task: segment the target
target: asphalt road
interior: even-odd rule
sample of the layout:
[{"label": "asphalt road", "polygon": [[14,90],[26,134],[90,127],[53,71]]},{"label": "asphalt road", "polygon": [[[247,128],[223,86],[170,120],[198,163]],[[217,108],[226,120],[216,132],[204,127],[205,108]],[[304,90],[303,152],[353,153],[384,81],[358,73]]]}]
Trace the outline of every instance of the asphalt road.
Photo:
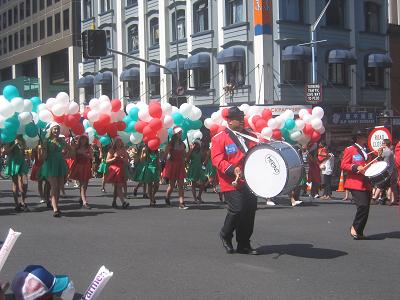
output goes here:
[{"label": "asphalt road", "polygon": [[399,216],[397,207],[372,206],[366,233],[372,240],[356,241],[351,239],[348,232],[355,210],[353,205],[339,201],[319,201],[307,202],[304,206],[291,208],[287,199],[281,198],[277,207],[268,207],[260,199],[256,219],[252,245],[261,249],[263,255],[251,256],[238,254],[226,255],[217,236],[225,215],[225,208],[214,194],[208,192],[203,199],[207,202],[199,206],[188,201],[190,209],[186,211],[164,207],[162,199],[164,192],[159,193],[159,208],[148,208],[148,201],[140,198],[130,200],[131,206],[129,210],[111,209],[111,196],[100,193],[99,181],[92,182],[89,193],[92,210],[78,209],[77,189],[67,188],[68,196],[62,200],[63,217],[59,219],[53,217],[51,212],[41,205],[34,185],[29,186],[29,200],[33,211],[26,213],[16,213],[13,209],[9,181],[0,181],[0,239],[5,239],[9,227],[22,232],[0,275],[0,280],[12,280],[14,274],[29,264],[42,264],[54,274],[69,274],[74,282],[78,293],[83,293],[100,266],[104,265],[115,273],[102,294],[100,299],[365,299],[398,299],[400,292],[399,276],[400,272],[399,254],[400,244]]}]

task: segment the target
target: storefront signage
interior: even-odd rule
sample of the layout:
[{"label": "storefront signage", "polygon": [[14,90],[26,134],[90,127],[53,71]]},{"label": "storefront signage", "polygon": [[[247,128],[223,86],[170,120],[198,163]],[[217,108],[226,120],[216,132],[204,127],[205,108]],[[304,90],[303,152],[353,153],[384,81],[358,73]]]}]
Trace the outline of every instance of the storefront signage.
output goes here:
[{"label": "storefront signage", "polygon": [[335,125],[339,125],[358,124],[371,124],[375,125],[376,123],[376,114],[374,113],[360,112],[356,112],[354,113],[336,113],[332,114],[331,123]]},{"label": "storefront signage", "polygon": [[254,12],[254,33],[256,36],[259,35],[264,35],[266,34],[271,35],[272,33],[273,15],[272,4],[272,0],[253,0]]}]

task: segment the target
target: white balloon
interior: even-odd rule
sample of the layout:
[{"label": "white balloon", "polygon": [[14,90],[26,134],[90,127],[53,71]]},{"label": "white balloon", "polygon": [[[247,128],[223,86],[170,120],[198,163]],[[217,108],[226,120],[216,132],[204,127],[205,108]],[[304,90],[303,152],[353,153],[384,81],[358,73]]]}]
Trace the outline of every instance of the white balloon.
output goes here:
[{"label": "white balloon", "polygon": [[130,134],[124,131],[118,131],[118,136],[120,136],[124,144],[128,144],[130,140]]},{"label": "white balloon", "polygon": [[161,108],[163,113],[164,114],[166,115],[171,114],[172,110],[172,105],[169,103],[165,102],[161,104]]},{"label": "white balloon", "polygon": [[31,112],[33,107],[33,105],[31,101],[27,99],[24,99],[24,104],[23,111],[27,112]]},{"label": "white balloon", "polygon": [[143,108],[149,107],[148,106],[145,102],[141,101],[140,101],[136,103],[136,105],[139,109],[140,110]]},{"label": "white balloon", "polygon": [[106,95],[101,95],[99,98],[100,102],[109,102],[110,104],[110,100],[108,96]]},{"label": "white balloon", "polygon": [[307,114],[304,115],[302,119],[303,119],[303,120],[306,124],[310,124],[312,120],[313,119],[311,115],[307,113]]},{"label": "white balloon", "polygon": [[296,141],[297,141],[301,138],[302,134],[302,132],[300,131],[295,131],[291,133],[290,136],[291,140]]},{"label": "white balloon", "polygon": [[137,132],[133,132],[135,133],[131,133],[130,138],[131,143],[134,144],[139,144],[141,142],[143,135]]},{"label": "white balloon", "polygon": [[168,136],[168,130],[166,128],[162,128],[157,134],[158,138],[159,136],[160,142],[162,144],[167,140]]},{"label": "white balloon", "polygon": [[149,114],[148,107],[144,107],[140,109],[138,115],[139,119],[146,122],[149,122],[152,118]]},{"label": "white balloon", "polygon": [[215,112],[212,113],[211,118],[214,123],[219,124],[221,123],[223,119],[222,120],[221,111],[220,109],[219,111]]},{"label": "white balloon", "polygon": [[278,129],[282,129],[283,128],[285,124],[285,120],[280,116],[277,116],[275,119],[277,123],[277,127]]},{"label": "white balloon", "polygon": [[47,99],[47,100],[45,104],[47,109],[51,111],[52,107],[56,104],[56,99],[54,98],[51,98]]},{"label": "white balloon", "polygon": [[89,105],[90,109],[93,110],[99,110],[100,102],[100,100],[96,98],[94,98],[90,100]]},{"label": "white balloon", "polygon": [[223,120],[221,124],[221,126],[228,127],[228,122],[225,120]]},{"label": "white balloon", "polygon": [[33,112],[30,114],[32,114],[32,118],[34,123],[37,124],[39,120],[39,117],[37,113]]},{"label": "white balloon", "polygon": [[99,106],[99,111],[103,113],[110,114],[111,112],[112,107],[110,102],[108,101],[109,102],[105,101],[102,101]]},{"label": "white balloon", "polygon": [[250,106],[247,104],[244,104],[240,105],[239,109],[244,112],[245,115],[248,115],[248,110],[249,112]]},{"label": "white balloon", "polygon": [[322,119],[324,115],[324,111],[323,108],[322,108],[318,106],[316,107],[314,107],[312,111],[312,116],[314,117],[318,117],[316,118]]},{"label": "white balloon", "polygon": [[307,109],[300,109],[299,113],[299,117],[301,118],[305,117],[303,116],[309,113],[308,112]]},{"label": "white balloon", "polygon": [[321,135],[325,133],[326,130],[324,126],[321,126],[321,128],[317,130]]},{"label": "white balloon", "polygon": [[24,134],[25,130],[25,126],[23,124],[22,126],[20,125],[17,130],[16,134],[19,135]]},{"label": "white balloon", "polygon": [[65,110],[65,106],[61,103],[58,103],[54,105],[52,109],[52,113],[56,116],[60,116],[64,115]]},{"label": "white balloon", "polygon": [[93,127],[89,127],[85,129],[85,131],[90,137],[91,135],[94,136],[95,134],[95,129]]},{"label": "white balloon", "polygon": [[68,114],[75,114],[79,112],[79,105],[75,102],[70,102],[69,105],[68,110]]},{"label": "white balloon", "polygon": [[14,114],[15,111],[11,103],[4,99],[1,99],[0,104],[0,115],[1,115],[6,119],[10,117]]},{"label": "white balloon", "polygon": [[172,127],[174,122],[172,117],[170,115],[166,115],[164,118],[163,128],[164,126],[164,128],[168,128]]},{"label": "white balloon", "polygon": [[179,110],[176,106],[172,106],[171,114],[175,112],[178,112]]},{"label": "white balloon", "polygon": [[127,104],[126,108],[126,112],[129,113],[132,108],[136,107],[136,104],[132,103],[128,103],[130,104]]},{"label": "white balloon", "polygon": [[32,138],[26,135],[23,135],[23,137],[25,141],[27,147],[30,148],[35,148],[37,146],[39,139],[39,138],[40,137],[36,136]]},{"label": "white balloon", "polygon": [[189,119],[193,121],[198,120],[201,118],[202,114],[202,112],[200,108],[194,106],[189,116]]},{"label": "white balloon", "polygon": [[201,131],[200,130],[196,130],[193,136],[195,140],[196,139],[200,139],[200,141],[203,137],[203,135]]},{"label": "white balloon", "polygon": [[267,124],[269,128],[273,129],[277,129],[279,125],[276,120],[275,118],[272,118],[268,120]]},{"label": "white balloon", "polygon": [[50,111],[46,109],[47,110],[41,110],[39,113],[39,119],[43,121],[44,122],[48,123],[53,121],[53,116]]},{"label": "white balloon", "polygon": [[31,113],[27,112],[22,112],[18,114],[18,119],[21,124],[22,125],[26,125],[31,122],[32,122],[33,118]]},{"label": "white balloon", "polygon": [[248,111],[248,114],[249,116],[260,115],[261,117],[262,111],[264,108],[260,106],[251,106]]},{"label": "white balloon", "polygon": [[283,113],[284,117],[285,120],[292,119],[294,118],[294,114],[292,110],[287,110]]},{"label": "white balloon", "polygon": [[266,127],[262,129],[261,133],[261,137],[263,137],[263,138],[268,140],[271,139],[273,132],[273,131],[270,127]]},{"label": "white balloon", "polygon": [[184,103],[180,106],[179,110],[184,117],[188,118],[192,110],[193,107],[194,106],[188,103]]},{"label": "white balloon", "polygon": [[18,113],[23,111],[24,107],[24,99],[20,97],[16,97],[11,100],[11,103],[16,113],[17,111]]},{"label": "white balloon", "polygon": [[302,130],[304,128],[305,124],[305,122],[303,120],[299,119],[298,118],[295,122],[296,126],[297,129]]},{"label": "white balloon", "polygon": [[44,103],[42,103],[38,105],[37,110],[39,112],[43,110],[47,109],[46,104]]},{"label": "white balloon", "polygon": [[4,128],[4,123],[6,119],[1,115],[0,116],[0,128]]},{"label": "white balloon", "polygon": [[91,123],[93,123],[97,121],[98,121],[99,117],[100,117],[100,113],[99,112],[94,110],[90,110],[87,115],[88,119]]},{"label": "white balloon", "polygon": [[206,120],[205,118],[204,125],[207,129],[210,129],[213,124],[214,124],[213,120],[211,118],[207,118]]},{"label": "white balloon", "polygon": [[312,125],[313,129],[318,130],[323,126],[323,124],[321,120],[322,119],[317,118],[313,118],[311,121],[311,127]]},{"label": "white balloon", "polygon": [[85,128],[89,128],[90,126],[90,122],[88,121],[90,120],[84,119],[82,123],[84,127]]},{"label": "white balloon", "polygon": [[61,93],[58,93],[56,97],[57,103],[63,103],[65,106],[68,102],[69,104],[69,96],[68,94],[64,92],[59,92]]},{"label": "white balloon", "polygon": [[126,115],[124,111],[122,110],[120,110],[116,112],[116,121],[122,121],[123,119]]}]

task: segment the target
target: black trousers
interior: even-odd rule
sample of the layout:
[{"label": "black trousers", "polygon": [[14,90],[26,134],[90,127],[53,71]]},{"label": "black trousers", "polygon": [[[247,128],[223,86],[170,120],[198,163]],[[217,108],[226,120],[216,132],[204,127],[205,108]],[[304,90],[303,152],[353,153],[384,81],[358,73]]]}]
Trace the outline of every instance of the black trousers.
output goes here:
[{"label": "black trousers", "polygon": [[356,231],[358,235],[363,235],[364,229],[366,225],[368,219],[370,206],[371,194],[371,192],[369,191],[350,190],[353,197],[353,201],[354,201],[357,208],[356,214],[353,221],[353,226]]},{"label": "black trousers", "polygon": [[332,196],[332,188],[331,183],[332,175],[325,175],[324,173],[323,177],[324,185],[324,191],[323,195],[326,196]]},{"label": "black trousers", "polygon": [[257,208],[257,197],[251,193],[246,185],[239,190],[226,192],[223,193],[228,206],[228,210],[224,224],[221,230],[221,235],[227,239],[232,239],[234,230],[236,232],[236,239],[238,244],[238,248],[250,246],[250,238],[253,232],[254,226],[255,213]]}]

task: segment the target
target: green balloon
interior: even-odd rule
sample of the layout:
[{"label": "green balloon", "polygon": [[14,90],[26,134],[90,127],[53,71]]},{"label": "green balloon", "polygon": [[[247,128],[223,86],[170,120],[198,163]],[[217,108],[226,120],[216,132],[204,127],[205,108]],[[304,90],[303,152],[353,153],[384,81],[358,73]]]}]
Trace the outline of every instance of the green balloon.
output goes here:
[{"label": "green balloon", "polygon": [[293,119],[289,119],[285,121],[285,123],[284,128],[288,130],[288,131],[292,130],[295,126],[296,125],[294,120]]},{"label": "green balloon", "polygon": [[203,124],[201,120],[195,120],[197,121],[192,121],[192,129],[197,130],[202,128]]},{"label": "green balloon", "polygon": [[4,123],[4,128],[9,131],[16,132],[17,132],[18,129],[20,125],[18,118],[10,117],[12,118],[7,119]]},{"label": "green balloon", "polygon": [[29,100],[32,102],[32,110],[33,112],[37,112],[37,110],[38,106],[42,103],[39,97],[33,97]]},{"label": "green balloon", "polygon": [[45,129],[47,125],[47,123],[42,121],[43,120],[39,120],[37,124],[37,127],[43,129]]},{"label": "green balloon", "polygon": [[11,101],[13,98],[21,96],[20,95],[18,90],[15,86],[11,85],[6,85],[3,90],[3,96],[9,101]]},{"label": "green balloon", "polygon": [[2,131],[0,137],[3,143],[9,143],[15,140],[16,138],[16,133],[14,132],[6,131]]},{"label": "green balloon", "polygon": [[137,121],[138,119],[139,108],[135,107],[133,107],[128,113],[128,114],[132,120]]},{"label": "green balloon", "polygon": [[102,136],[99,140],[102,145],[105,146],[109,145],[111,143],[111,139],[107,136]]},{"label": "green balloon", "polygon": [[173,114],[172,112],[172,116],[171,114],[173,120],[176,125],[181,126],[184,120],[184,119],[183,115],[179,112],[174,112]]},{"label": "green balloon", "polygon": [[38,135],[38,130],[35,124],[34,123],[30,123],[25,126],[25,131],[26,135],[32,138]]}]

